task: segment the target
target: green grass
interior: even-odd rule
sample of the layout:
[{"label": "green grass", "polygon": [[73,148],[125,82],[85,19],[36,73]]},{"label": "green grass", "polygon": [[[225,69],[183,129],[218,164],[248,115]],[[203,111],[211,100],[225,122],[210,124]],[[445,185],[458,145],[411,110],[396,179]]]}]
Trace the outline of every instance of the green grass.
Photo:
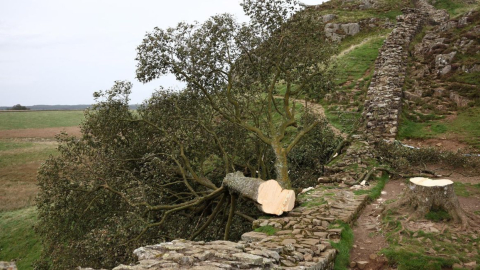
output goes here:
[{"label": "green grass", "polygon": [[326,118],[331,124],[332,125],[338,129],[346,133],[350,133],[354,128],[356,123],[360,117],[362,115],[358,112],[340,112],[334,109],[330,109],[324,102],[323,104]]},{"label": "green grass", "polygon": [[462,136],[464,141],[476,147],[476,148],[480,148],[480,121],[478,121],[480,113],[480,107],[472,107],[465,110],[460,111],[456,119],[447,125],[449,132],[456,133]]},{"label": "green grass", "polygon": [[26,112],[0,112],[0,130],[24,129],[31,128],[42,128],[61,127],[65,127],[78,126],[84,118],[83,111],[30,111]]},{"label": "green grass", "polygon": [[19,270],[33,269],[32,263],[40,257],[41,245],[39,238],[35,235],[33,227],[36,225],[37,219],[36,209],[32,207],[28,208],[9,212],[0,213],[0,261],[10,261],[15,260]]},{"label": "green grass", "polygon": [[2,155],[1,151],[5,151],[17,149],[33,147],[35,143],[31,142],[19,142],[11,140],[0,140],[0,155]]},{"label": "green grass", "polygon": [[393,30],[389,29],[377,28],[372,29],[373,30],[363,32],[363,31],[354,36],[349,36],[345,37],[339,45],[338,50],[339,48],[339,52],[341,52],[351,47],[351,46],[359,44],[365,41],[370,39],[383,37],[384,38]]},{"label": "green grass", "polygon": [[420,269],[427,270],[439,270],[450,267],[456,262],[451,259],[430,256],[419,253],[406,251],[399,247],[394,245],[380,251],[387,257],[390,262],[395,262],[398,270],[416,270]]},{"label": "green grass", "polygon": [[436,120],[420,119],[416,121],[408,119],[403,114],[397,139],[403,139],[411,138],[422,139],[434,138],[442,134],[456,134],[459,139],[480,149],[480,121],[478,121],[478,115],[480,115],[480,107],[471,107],[466,109],[459,111],[458,116],[452,121],[446,122],[442,120]]},{"label": "green grass", "polygon": [[473,184],[456,182],[454,184],[454,189],[457,196],[464,197],[469,197],[473,195],[480,194],[480,184]]},{"label": "green grass", "polygon": [[409,120],[404,119],[399,129],[398,139],[417,138],[422,139],[433,138],[440,134],[445,134],[448,130],[447,126],[441,123],[421,123]]},{"label": "green grass", "polygon": [[35,147],[27,148],[24,150],[17,152],[10,153],[6,154],[0,152],[0,168],[4,168],[9,166],[13,166],[42,160],[46,160],[50,155],[54,155],[58,153],[55,145],[42,145]]},{"label": "green grass", "polygon": [[473,72],[469,73],[463,72],[457,72],[448,80],[454,82],[458,82],[473,85],[480,85],[480,72]]},{"label": "green grass", "polygon": [[[407,218],[405,215],[395,216],[390,211],[383,219],[383,231],[389,246],[381,251],[389,260],[389,264],[400,270],[412,270],[420,269],[433,270],[450,269],[454,263],[476,261],[480,261],[480,256],[477,251],[477,246],[480,242],[479,238],[474,239],[475,232],[471,231],[461,231],[446,229],[441,233],[428,233],[421,230],[417,231],[412,231],[402,227],[402,223],[398,220],[403,220]],[[430,214],[430,218],[439,220],[442,219],[448,219],[448,214],[437,211],[437,213]]]},{"label": "green grass", "polygon": [[349,225],[342,222],[338,222],[337,228],[342,228],[341,239],[339,243],[331,242],[332,247],[338,250],[338,255],[336,256],[335,261],[334,270],[347,270],[350,262],[350,251],[353,246],[354,240],[353,230],[351,229]]},{"label": "green grass", "polygon": [[[397,16],[402,14],[401,10],[400,10],[403,6],[397,9],[392,6],[385,10],[376,10],[372,9],[358,10],[359,9],[354,10],[338,9],[340,8],[320,10],[319,15],[334,14],[338,17],[331,22],[338,23],[346,23],[357,22],[363,19],[376,18],[385,19],[387,18],[391,20],[395,21]],[[399,1],[395,1],[395,3],[399,4]]]},{"label": "green grass", "polygon": [[[475,147],[480,149],[480,121],[478,121],[478,117],[480,114],[480,107],[470,107],[459,111],[457,117],[453,120],[447,121],[433,115],[424,115],[412,113],[408,114],[403,112],[400,124],[399,131],[397,139],[401,140],[410,138],[415,139],[421,139],[436,138],[440,135],[445,136],[449,134],[455,134],[458,139]],[[413,120],[415,114],[417,119],[418,120]]]},{"label": "green grass", "polygon": [[387,173],[383,173],[381,177],[376,178],[377,183],[374,187],[369,190],[360,190],[354,191],[354,194],[357,195],[368,194],[369,200],[373,201],[381,196],[381,192],[384,188],[389,179],[389,175]]},{"label": "green grass", "polygon": [[300,205],[302,207],[310,208],[315,207],[319,207],[317,206],[323,205],[327,203],[323,198],[317,198],[319,199],[312,200],[305,202]]},{"label": "green grass", "polygon": [[336,85],[342,85],[349,81],[353,81],[354,84],[358,79],[362,78],[369,69],[373,68],[373,65],[379,53],[379,50],[383,44],[385,37],[375,37],[338,58],[338,75],[335,80]]},{"label": "green grass", "polygon": [[265,233],[270,236],[275,234],[275,233],[280,230],[272,226],[268,225],[267,226],[263,226],[255,229],[254,231],[256,232],[260,232]]},{"label": "green grass", "polygon": [[432,221],[436,222],[447,221],[451,220],[452,217],[444,210],[443,209],[435,210],[432,209],[432,210],[425,215],[425,218]]},{"label": "green grass", "polygon": [[471,8],[469,7],[471,7],[475,5],[469,5],[459,0],[436,0],[434,6],[435,8],[440,9],[444,9],[453,17],[454,17],[465,12]]}]

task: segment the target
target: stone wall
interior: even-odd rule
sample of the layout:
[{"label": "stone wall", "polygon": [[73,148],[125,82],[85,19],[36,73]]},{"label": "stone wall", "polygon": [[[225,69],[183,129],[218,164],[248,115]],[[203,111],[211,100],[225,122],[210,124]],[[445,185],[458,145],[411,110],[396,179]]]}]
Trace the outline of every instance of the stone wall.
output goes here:
[{"label": "stone wall", "polygon": [[368,89],[363,117],[365,121],[367,133],[377,138],[381,138],[394,139],[398,131],[398,122],[401,111],[402,103],[402,88],[405,80],[408,46],[416,34],[421,30],[425,20],[429,16],[423,10],[415,9],[403,9],[404,14],[397,16],[397,24],[382,46],[375,64],[375,71],[372,80]]},{"label": "stone wall", "polygon": [[352,191],[325,189],[317,188],[300,197],[299,201],[303,206],[298,207],[286,215],[269,219],[261,219],[254,221],[253,228],[275,228],[270,236],[262,232],[248,232],[242,235],[242,240],[238,242],[224,241],[214,241],[210,242],[179,240],[138,248],[134,252],[140,261],[135,265],[121,265],[113,269],[117,270],[176,269],[317,269],[333,269],[337,251],[331,246],[331,242],[339,242],[341,235],[342,229],[334,226],[334,222],[338,220],[348,223],[352,223],[361,209],[366,203],[366,195],[354,195]]},{"label": "stone wall", "polygon": [[15,262],[10,262],[0,261],[0,270],[17,270],[17,268]]},{"label": "stone wall", "polygon": [[437,10],[425,0],[417,0],[415,3],[416,9],[403,9],[404,14],[397,17],[397,24],[391,33],[387,38],[381,49],[375,64],[375,72],[368,90],[364,106],[365,107],[363,117],[367,133],[375,138],[380,138],[393,140],[396,136],[398,131],[398,123],[401,112],[403,95],[402,90],[405,80],[407,64],[407,55],[410,44],[416,34],[420,32],[425,23],[436,25],[445,23],[449,18],[448,13],[444,10]]}]

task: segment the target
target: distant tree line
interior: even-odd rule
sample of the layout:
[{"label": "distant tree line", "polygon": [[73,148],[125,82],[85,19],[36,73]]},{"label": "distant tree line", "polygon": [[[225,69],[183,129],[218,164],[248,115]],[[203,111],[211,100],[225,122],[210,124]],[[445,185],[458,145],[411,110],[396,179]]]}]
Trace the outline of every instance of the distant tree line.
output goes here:
[{"label": "distant tree line", "polygon": [[12,107],[11,108],[7,108],[7,110],[30,110],[30,108],[25,107],[27,106],[22,106],[21,104],[17,104]]}]

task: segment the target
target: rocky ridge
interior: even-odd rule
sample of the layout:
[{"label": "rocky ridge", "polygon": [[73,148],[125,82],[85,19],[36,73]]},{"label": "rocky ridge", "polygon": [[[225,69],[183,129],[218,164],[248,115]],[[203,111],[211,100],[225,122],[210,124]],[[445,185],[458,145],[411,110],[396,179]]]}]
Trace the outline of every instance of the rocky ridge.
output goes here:
[{"label": "rocky ridge", "polygon": [[444,21],[427,31],[420,42],[415,45],[412,51],[412,65],[409,71],[411,84],[406,87],[404,94],[407,104],[411,110],[425,114],[449,114],[457,108],[466,107],[473,101],[468,95],[478,91],[478,85],[456,79],[454,76],[472,74],[480,72],[480,65],[472,55],[477,55],[480,50],[478,39],[480,35],[480,26],[474,24],[479,20],[480,11],[471,11],[458,18]]}]

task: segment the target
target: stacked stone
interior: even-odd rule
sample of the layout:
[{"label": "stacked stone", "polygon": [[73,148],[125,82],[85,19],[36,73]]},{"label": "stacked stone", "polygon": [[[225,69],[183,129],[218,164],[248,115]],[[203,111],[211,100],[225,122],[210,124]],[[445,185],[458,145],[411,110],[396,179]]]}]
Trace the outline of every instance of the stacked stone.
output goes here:
[{"label": "stacked stone", "polygon": [[[358,181],[360,176],[365,174],[371,166],[371,160],[375,158],[374,147],[368,141],[366,137],[360,134],[352,135],[352,142],[341,157],[339,157],[339,161],[330,166],[324,166],[325,175],[319,179],[319,183],[331,183],[336,182],[340,183],[342,182],[348,185],[350,185]],[[356,165],[353,168],[352,165]]]},{"label": "stacked stone", "polygon": [[15,262],[10,262],[0,261],[0,270],[17,270],[17,268]]},{"label": "stacked stone", "polygon": [[367,132],[375,138],[392,139],[396,137],[398,130],[398,122],[401,111],[402,103],[402,90],[405,79],[408,47],[411,42],[417,33],[420,32],[424,24],[428,19],[430,23],[437,24],[444,23],[448,18],[448,13],[443,10],[437,10],[425,0],[418,0],[415,4],[418,9],[403,9],[404,14],[397,17],[397,23],[391,34],[387,38],[381,49],[375,65],[375,72],[368,90],[363,118],[365,120]]},{"label": "stacked stone", "polygon": [[386,40],[381,49],[375,64],[375,71],[370,85],[368,89],[367,96],[365,103],[364,117],[367,131],[376,138],[396,138],[399,116],[401,112],[402,100],[402,89],[405,79],[408,46],[414,37],[421,29],[423,25],[425,15],[419,11],[414,9],[403,9],[404,14],[397,17],[397,22],[396,26]]},{"label": "stacked stone", "polygon": [[331,241],[336,242],[340,240],[342,229],[338,228],[332,228],[333,222],[338,220],[348,223],[352,223],[366,202],[366,195],[354,195],[351,191],[314,189],[298,201],[307,205],[311,203],[312,207],[299,207],[283,217],[256,220],[253,224],[254,228],[269,226],[275,228],[275,232],[272,236],[261,232],[249,232],[242,235],[242,240],[237,243],[228,241],[215,241],[211,242],[179,240],[140,248],[133,251],[139,260],[138,264],[133,266],[119,265],[115,270],[177,269],[317,269],[333,269],[336,251],[331,245]]}]

